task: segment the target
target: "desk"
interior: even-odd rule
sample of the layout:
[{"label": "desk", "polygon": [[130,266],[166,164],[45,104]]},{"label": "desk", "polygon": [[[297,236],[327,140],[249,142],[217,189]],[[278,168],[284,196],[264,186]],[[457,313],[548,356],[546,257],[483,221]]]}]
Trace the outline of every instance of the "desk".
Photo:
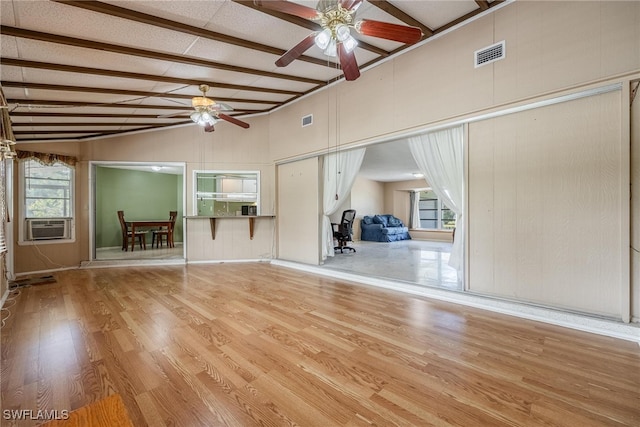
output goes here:
[{"label": "desk", "polygon": [[171,228],[172,222],[169,218],[164,220],[132,220],[134,221],[127,220],[126,223],[133,237],[131,243],[131,251],[134,252],[135,242],[135,234],[136,228],[145,227],[166,227],[170,230],[169,232],[168,241],[173,243],[173,237],[172,233],[173,231]]}]

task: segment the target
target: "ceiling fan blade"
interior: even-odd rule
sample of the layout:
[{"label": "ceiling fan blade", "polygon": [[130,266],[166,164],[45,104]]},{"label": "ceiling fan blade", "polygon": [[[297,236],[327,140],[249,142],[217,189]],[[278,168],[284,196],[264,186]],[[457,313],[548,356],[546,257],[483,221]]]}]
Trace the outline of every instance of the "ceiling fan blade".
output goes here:
[{"label": "ceiling fan blade", "polygon": [[362,0],[340,0],[340,5],[345,9],[351,11],[349,10],[354,10],[358,8],[362,2]]},{"label": "ceiling fan blade", "polygon": [[214,105],[216,110],[219,111],[233,111],[233,108],[229,105],[224,103],[216,102]]},{"label": "ceiling fan blade", "polygon": [[346,80],[351,81],[356,80],[360,75],[359,68],[353,51],[349,52],[348,53],[342,43],[339,43],[337,47],[339,55],[341,67]]},{"label": "ceiling fan blade", "polygon": [[364,35],[376,37],[395,41],[408,44],[412,44],[417,42],[422,38],[423,34],[420,28],[383,22],[370,20],[361,20],[356,23],[355,28],[358,32]]},{"label": "ceiling fan blade", "polygon": [[246,129],[250,127],[251,126],[247,123],[230,116],[223,114],[218,114],[219,118],[226,121],[237,125]]},{"label": "ceiling fan blade", "polygon": [[278,67],[284,67],[290,64],[294,60],[301,56],[305,51],[312,47],[315,43],[315,37],[317,33],[314,32],[308,36],[295,46],[288,51],[278,59],[275,63]]},{"label": "ceiling fan blade", "polygon": [[210,133],[208,132],[212,132],[216,129],[214,129],[214,125],[209,124],[205,124],[204,129],[205,132]]},{"label": "ceiling fan blade", "polygon": [[286,13],[292,15],[311,20],[318,18],[319,14],[317,10],[310,8],[306,6],[291,2],[282,0],[254,0],[256,5],[280,12]]}]

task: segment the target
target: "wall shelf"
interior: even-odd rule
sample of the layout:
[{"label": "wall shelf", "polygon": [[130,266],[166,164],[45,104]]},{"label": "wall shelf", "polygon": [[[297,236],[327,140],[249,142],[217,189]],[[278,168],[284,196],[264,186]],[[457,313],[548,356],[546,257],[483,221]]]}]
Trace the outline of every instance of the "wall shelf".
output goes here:
[{"label": "wall shelf", "polygon": [[242,216],[187,216],[186,219],[209,219],[211,231],[212,240],[215,240],[216,234],[216,226],[217,220],[248,220],[249,226],[249,237],[253,241],[254,233],[255,220],[261,218],[275,218],[275,215],[266,215],[250,216],[244,215]]}]

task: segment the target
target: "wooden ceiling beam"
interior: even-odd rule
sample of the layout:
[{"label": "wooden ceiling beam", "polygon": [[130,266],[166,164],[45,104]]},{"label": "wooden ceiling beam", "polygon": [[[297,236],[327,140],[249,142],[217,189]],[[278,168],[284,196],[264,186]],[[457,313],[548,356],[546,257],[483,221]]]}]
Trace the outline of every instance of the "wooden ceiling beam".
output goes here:
[{"label": "wooden ceiling beam", "polygon": [[191,85],[197,87],[201,84],[207,84],[213,89],[218,88],[231,89],[245,91],[249,91],[297,96],[302,95],[302,92],[288,90],[239,85],[214,82],[205,82],[201,80],[187,79],[156,75],[118,71],[60,64],[49,63],[2,57],[0,60],[3,66],[13,66],[29,68],[47,69],[48,70],[86,74],[99,75],[107,77],[127,78],[132,79]]},{"label": "wooden ceiling beam", "polygon": [[[55,2],[120,18],[150,25],[174,31],[208,39],[263,52],[279,56],[283,55],[286,51],[278,48],[254,42],[182,23],[124,8],[118,6],[97,1],[53,0]],[[328,66],[327,61],[321,59],[303,55],[298,58],[299,60],[317,65]],[[330,68],[335,68],[335,64],[329,64]]]},{"label": "wooden ceiling beam", "polygon": [[[109,103],[89,102],[64,101],[56,100],[44,100],[22,99],[11,98],[7,99],[7,104],[17,104],[20,106],[40,106],[40,108],[53,107],[67,107],[112,108],[144,109],[161,110],[168,110],[173,111],[180,110],[191,111],[194,109],[190,106],[173,106],[159,105],[137,104]],[[252,113],[258,113],[266,111],[264,110],[234,109],[233,112]]]},{"label": "wooden ceiling beam", "polygon": [[28,30],[4,25],[0,27],[0,33],[10,36],[52,43],[103,51],[157,60],[198,66],[223,70],[233,72],[248,74],[277,79],[281,79],[316,85],[321,85],[325,83],[324,81],[254,69],[246,67],[240,67],[183,55],[178,55],[112,44],[36,31]]},{"label": "wooden ceiling beam", "polygon": [[[118,122],[46,122],[12,122],[12,128],[23,127],[83,127],[81,126],[92,127],[135,126],[156,126],[160,127],[169,124],[174,125],[179,123],[165,123],[157,124],[149,122],[125,122],[122,121]],[[184,117],[178,118],[184,123],[192,123],[192,121],[183,121]],[[155,119],[158,116],[154,116]]]},{"label": "wooden ceiling beam", "polygon": [[[202,94],[192,95],[177,94],[166,92],[152,92],[90,87],[74,86],[33,83],[7,81],[1,81],[0,84],[4,87],[47,90],[57,91],[110,94],[124,95],[151,98],[165,98],[190,100],[195,96],[199,96]],[[215,96],[210,96],[216,101],[246,103],[257,104],[278,105],[282,102],[276,101],[262,100],[235,98],[223,98]]]},{"label": "wooden ceiling beam", "polygon": [[67,118],[73,117],[82,118],[80,117],[89,118],[124,118],[147,119],[176,119],[177,116],[158,118],[158,114],[129,114],[107,113],[84,113],[66,112],[62,113],[54,112],[30,111],[25,112],[19,111],[14,111],[10,113],[11,118],[16,117],[44,117]]},{"label": "wooden ceiling beam", "polygon": [[[71,135],[82,134],[104,135],[108,135],[116,133],[120,133],[123,131],[122,129],[118,130],[64,130],[59,130],[20,130],[14,131],[14,135],[44,135],[67,134]],[[167,127],[167,125],[146,125],[143,127],[132,129],[128,129],[124,131],[129,132],[146,129],[155,129],[160,128]],[[172,126],[177,124],[171,124]]]}]

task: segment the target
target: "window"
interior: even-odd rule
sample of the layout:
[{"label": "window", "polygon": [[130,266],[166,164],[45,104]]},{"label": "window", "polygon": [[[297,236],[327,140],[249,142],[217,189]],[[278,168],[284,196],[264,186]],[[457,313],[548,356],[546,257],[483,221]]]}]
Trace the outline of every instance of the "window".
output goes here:
[{"label": "window", "polygon": [[195,214],[199,216],[225,216],[248,215],[259,215],[259,200],[260,176],[258,171],[194,171],[194,187],[195,191],[194,208]]},{"label": "window", "polygon": [[427,229],[449,230],[453,230],[456,224],[455,213],[446,206],[437,196],[433,191],[428,190],[419,192],[419,208],[420,228]]},{"label": "window", "polygon": [[70,239],[71,233],[71,221],[73,217],[74,168],[59,162],[49,165],[45,165],[34,159],[25,159],[20,162],[20,180],[21,216],[23,220],[21,226],[20,241],[49,240]]}]

